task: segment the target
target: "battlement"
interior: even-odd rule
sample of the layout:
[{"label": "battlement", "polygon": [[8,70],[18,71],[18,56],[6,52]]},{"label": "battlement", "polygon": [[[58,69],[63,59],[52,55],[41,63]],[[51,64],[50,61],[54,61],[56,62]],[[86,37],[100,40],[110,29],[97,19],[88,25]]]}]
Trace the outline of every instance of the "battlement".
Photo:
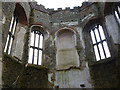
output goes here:
[{"label": "battlement", "polygon": [[56,12],[63,11],[72,11],[77,12],[82,10],[92,4],[94,2],[84,2],[83,1],[82,6],[76,6],[72,8],[74,9],[69,8],[71,7],[66,7],[65,9],[59,8],[56,9],[58,10],[54,10],[54,8],[48,8],[46,9],[44,5],[40,4],[39,6],[36,1],[31,3],[30,2],[30,6],[33,8],[46,13],[51,14],[52,14]]},{"label": "battlement", "polygon": [[51,12],[52,10],[52,12],[57,11],[69,10],[76,10],[80,9],[80,6],[76,6],[78,7],[75,7],[72,9],[69,7],[64,8],[66,9],[58,8],[56,9],[58,10],[54,10],[54,8],[47,8],[47,10]]},{"label": "battlement", "polygon": [[47,12],[48,10],[49,14],[53,14],[54,12],[65,11],[70,11],[77,12],[81,11],[86,8],[92,4],[94,3],[92,2],[83,2],[81,6],[76,6],[72,8],[74,9],[69,8],[71,7],[66,7],[65,9],[59,8],[56,9],[58,10],[54,10],[54,8],[49,9],[51,8],[47,8]]},{"label": "battlement", "polygon": [[33,2],[29,2],[29,3],[31,7],[32,8],[46,13],[49,13],[45,7],[45,6],[41,4],[39,6],[36,1]]}]

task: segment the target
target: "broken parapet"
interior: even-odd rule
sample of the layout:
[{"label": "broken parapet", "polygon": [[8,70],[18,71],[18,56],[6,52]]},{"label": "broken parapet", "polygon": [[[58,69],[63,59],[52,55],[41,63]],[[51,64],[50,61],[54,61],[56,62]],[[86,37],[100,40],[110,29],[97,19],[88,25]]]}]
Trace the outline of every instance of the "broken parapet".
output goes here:
[{"label": "broken parapet", "polygon": [[34,2],[29,2],[29,3],[31,7],[32,8],[46,13],[51,14],[56,13],[54,12],[65,11],[69,11],[78,12],[82,10],[92,4],[94,2],[84,2],[83,1],[82,6],[76,6],[72,8],[74,9],[69,8],[71,7],[66,7],[65,9],[59,8],[56,10],[55,11],[53,7],[52,9],[47,8],[46,10],[45,6],[40,4],[39,6],[36,1]]},{"label": "broken parapet", "polygon": [[85,2],[87,1],[83,2],[81,8],[78,10],[81,11],[87,7],[93,4],[95,2]]},{"label": "broken parapet", "polygon": [[47,11],[48,9],[49,14],[52,14],[56,12],[63,11],[69,11],[78,12],[80,8],[79,5],[78,7],[74,7],[72,10],[70,7],[66,7],[65,9],[59,8],[57,8],[57,10],[52,9],[54,8],[50,9],[48,7]]},{"label": "broken parapet", "polygon": [[48,9],[49,14],[53,14],[53,13],[61,11],[66,11],[64,10],[69,11],[77,12],[81,11],[94,3],[95,2],[86,2],[86,1],[82,3],[82,6],[76,6],[72,8],[74,9],[69,8],[71,7],[66,7],[65,9],[59,8],[56,10],[52,9],[54,8],[50,9],[48,7],[47,11]]},{"label": "broken parapet", "polygon": [[39,5],[38,6],[37,2],[29,2],[29,3],[31,7],[32,8],[46,13],[49,13],[45,7],[45,6],[41,4]]}]

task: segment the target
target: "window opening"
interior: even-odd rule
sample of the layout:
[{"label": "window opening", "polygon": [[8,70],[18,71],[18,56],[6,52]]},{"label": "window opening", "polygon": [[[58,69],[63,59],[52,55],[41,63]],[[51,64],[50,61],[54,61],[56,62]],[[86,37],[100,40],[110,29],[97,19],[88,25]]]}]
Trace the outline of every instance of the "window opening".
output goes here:
[{"label": "window opening", "polygon": [[18,22],[18,18],[14,16],[13,15],[10,25],[9,32],[7,38],[6,44],[5,45],[4,52],[9,53],[7,54],[11,54],[11,51],[13,42],[15,35],[16,27]]},{"label": "window opening", "polygon": [[92,41],[94,51],[96,58],[97,61],[111,57],[111,56],[108,46],[107,41],[105,37],[104,30],[103,32],[103,27],[102,26],[98,24],[99,25],[95,25],[95,26],[91,28],[90,34]]},{"label": "window opening", "polygon": [[43,44],[43,36],[41,32],[36,30],[33,30],[31,33],[31,39],[29,53],[29,58],[28,63],[39,65],[43,64],[42,63],[42,58]]},{"label": "window opening", "polygon": [[120,24],[120,6],[117,6],[114,12],[115,16],[116,17],[119,24]]}]

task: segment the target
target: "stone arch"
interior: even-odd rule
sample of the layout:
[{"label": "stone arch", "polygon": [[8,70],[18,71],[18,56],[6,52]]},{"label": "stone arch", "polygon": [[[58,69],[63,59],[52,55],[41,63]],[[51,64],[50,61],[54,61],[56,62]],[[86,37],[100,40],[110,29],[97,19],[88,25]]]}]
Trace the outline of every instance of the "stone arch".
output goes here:
[{"label": "stone arch", "polygon": [[[83,29],[83,35],[85,43],[85,51],[87,60],[90,62],[96,61],[95,54],[96,54],[94,48],[95,44],[94,46],[93,43],[92,37],[90,33],[91,33],[91,30],[95,30],[93,31],[95,32],[96,27],[99,34],[98,36],[100,39],[101,32],[104,32],[102,34],[106,35],[105,36],[105,42],[109,43],[108,44],[110,50],[111,52],[111,49],[110,42],[107,42],[107,41],[110,41],[108,37],[108,31],[107,33],[106,27],[104,23],[104,20],[101,18],[94,18],[96,19],[92,19],[87,22]],[[100,25],[102,28],[102,30],[100,29],[99,28]],[[94,33],[94,34],[96,38],[96,33]]]},{"label": "stone arch", "polygon": [[45,40],[49,38],[49,33],[47,29],[46,31],[43,25],[31,25],[30,30],[31,31],[32,30],[36,30],[40,31],[43,35]]},{"label": "stone arch", "polygon": [[20,3],[16,3],[15,7],[15,11],[14,12],[15,16],[17,16],[20,24],[27,25],[28,25],[28,22],[26,14],[24,9]]},{"label": "stone arch", "polygon": [[95,17],[95,18],[90,19],[85,25],[83,28],[83,32],[90,32],[88,30],[94,25],[98,23],[100,24],[101,23],[102,25],[103,20],[104,19],[100,18]]},{"label": "stone arch", "polygon": [[76,32],[73,30],[69,28],[65,27],[60,29],[55,33],[55,40],[57,49],[56,60],[56,65],[58,70],[65,69],[67,69],[71,67],[79,67],[79,58],[76,48],[75,49],[76,43]]},{"label": "stone arch", "polygon": [[28,62],[29,64],[33,64],[42,65],[43,63],[43,56],[44,52],[43,54],[45,43],[45,39],[49,38],[48,37],[48,32],[45,30],[44,30],[43,26],[39,25],[32,25],[30,28],[30,34],[29,49],[29,55]]}]

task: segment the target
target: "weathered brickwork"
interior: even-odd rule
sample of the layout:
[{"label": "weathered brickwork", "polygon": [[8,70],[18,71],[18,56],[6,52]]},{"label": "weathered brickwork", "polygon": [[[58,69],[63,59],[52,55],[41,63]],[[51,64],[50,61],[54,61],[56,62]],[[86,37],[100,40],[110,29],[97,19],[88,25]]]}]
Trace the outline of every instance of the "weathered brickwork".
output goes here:
[{"label": "weathered brickwork", "polygon": [[[116,88],[120,87],[120,58],[119,60],[120,54],[120,26],[114,13],[114,9],[115,5],[119,5],[118,2],[114,3],[100,2],[83,2],[82,6],[74,7],[73,9],[67,8],[63,10],[60,7],[58,10],[50,9],[46,9],[43,5],[39,5],[35,2],[18,2],[20,3],[12,2],[2,2],[2,9],[0,6],[0,10],[2,10],[2,15],[0,17],[0,26],[3,26],[0,29],[0,36],[3,38],[0,41],[0,47],[2,47],[2,51],[0,48],[0,53],[4,53],[0,57],[0,68],[2,68],[0,71],[0,84],[2,83],[2,88]],[[96,24],[102,24],[104,29],[105,35],[106,36],[111,55],[111,57],[100,61],[96,61],[91,39],[90,35],[90,31],[91,27]],[[32,30],[40,31],[44,38],[43,40],[42,57],[42,65],[36,65],[28,63],[30,50],[31,34]],[[10,33],[9,31],[12,20],[12,16],[18,17],[18,22],[15,29],[15,33],[13,41],[10,55],[7,55],[4,51],[5,45],[7,41],[7,38]]]}]

